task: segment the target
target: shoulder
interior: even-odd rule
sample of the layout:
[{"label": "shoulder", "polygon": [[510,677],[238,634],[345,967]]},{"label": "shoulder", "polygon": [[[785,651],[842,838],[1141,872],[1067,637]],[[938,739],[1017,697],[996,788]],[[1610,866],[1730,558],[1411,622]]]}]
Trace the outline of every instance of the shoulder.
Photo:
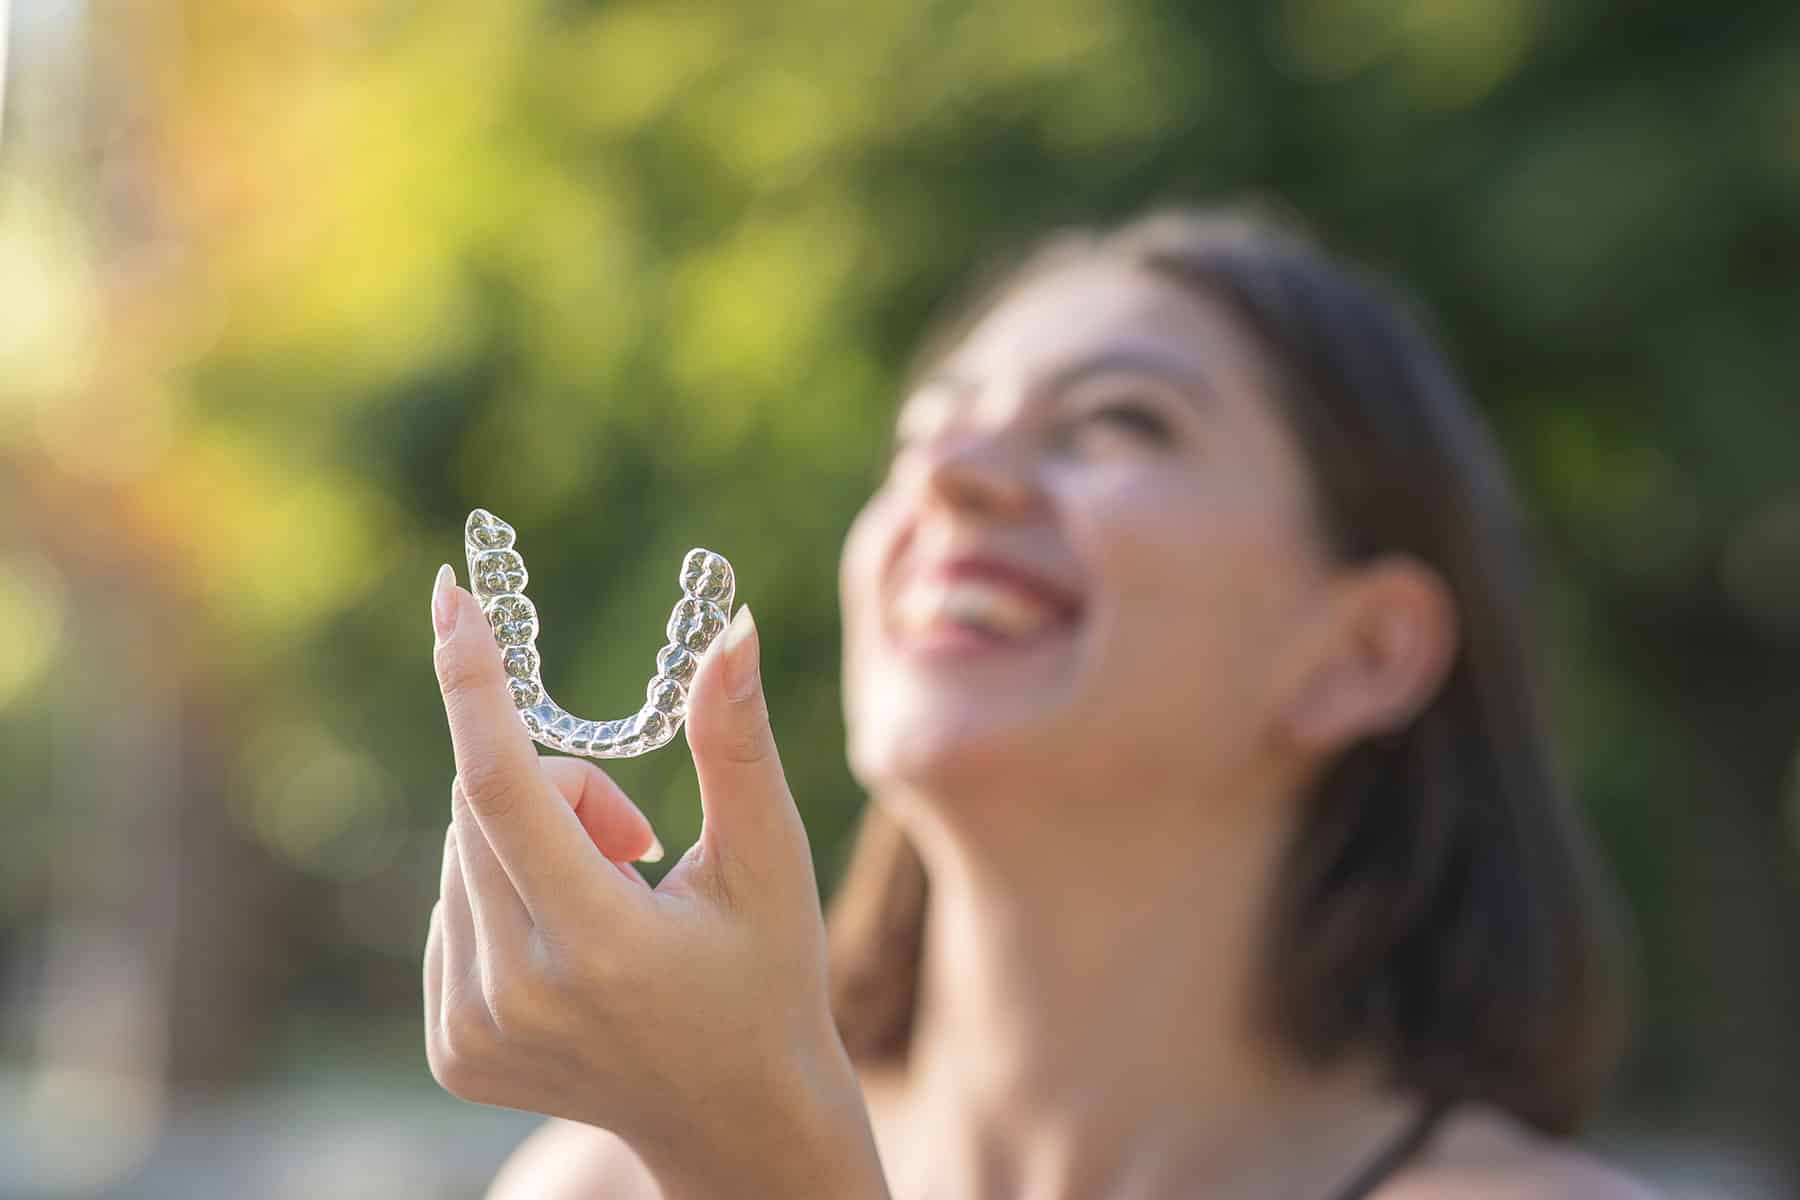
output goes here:
[{"label": "shoulder", "polygon": [[651,1175],[627,1143],[612,1132],[576,1123],[552,1119],[533,1132],[509,1157],[487,1192],[487,1200],[584,1200],[602,1195],[610,1200],[661,1200],[661,1192]]},{"label": "shoulder", "polygon": [[[488,1190],[486,1200],[591,1200],[594,1196],[612,1200],[663,1200],[660,1187],[627,1142],[607,1130],[551,1118],[527,1137],[505,1162]],[[896,1105],[904,1086],[893,1072],[869,1069],[860,1074],[878,1142],[885,1158],[897,1141]]]},{"label": "shoulder", "polygon": [[1378,1200],[1461,1200],[1478,1196],[1484,1200],[1662,1200],[1660,1193],[1574,1145],[1543,1136],[1500,1110],[1472,1104],[1458,1109],[1445,1122],[1415,1165],[1393,1177],[1393,1182],[1376,1193]]}]

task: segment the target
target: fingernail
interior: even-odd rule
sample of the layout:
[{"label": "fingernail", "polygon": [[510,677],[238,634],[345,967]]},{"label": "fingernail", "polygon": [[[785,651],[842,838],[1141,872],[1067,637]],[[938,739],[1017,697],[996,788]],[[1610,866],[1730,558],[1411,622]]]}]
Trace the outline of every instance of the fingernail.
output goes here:
[{"label": "fingernail", "polygon": [[735,701],[747,700],[754,692],[758,683],[759,649],[756,627],[749,606],[745,605],[739,608],[724,635],[722,651],[724,657],[725,679],[728,697]]},{"label": "fingernail", "polygon": [[432,596],[432,615],[434,628],[439,641],[446,639],[454,630],[457,621],[458,609],[453,591],[455,578],[453,568],[447,563],[441,565],[435,579]]},{"label": "fingernail", "polygon": [[638,857],[638,861],[649,863],[661,862],[665,855],[665,850],[659,839],[653,835],[652,844],[648,851]]}]

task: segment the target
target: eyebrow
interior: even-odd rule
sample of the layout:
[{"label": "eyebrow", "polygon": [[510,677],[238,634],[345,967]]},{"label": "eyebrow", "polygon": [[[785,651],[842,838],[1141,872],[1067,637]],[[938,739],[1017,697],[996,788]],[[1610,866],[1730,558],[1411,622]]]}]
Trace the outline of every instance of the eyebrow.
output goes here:
[{"label": "eyebrow", "polygon": [[[1116,372],[1154,375],[1181,386],[1202,408],[1216,404],[1217,394],[1209,379],[1187,359],[1152,346],[1127,346],[1110,348],[1058,370],[1043,385],[1049,392],[1061,391],[1094,376]],[[915,392],[933,388],[945,388],[953,393],[965,394],[976,389],[978,381],[944,367],[925,373],[910,390]]]}]

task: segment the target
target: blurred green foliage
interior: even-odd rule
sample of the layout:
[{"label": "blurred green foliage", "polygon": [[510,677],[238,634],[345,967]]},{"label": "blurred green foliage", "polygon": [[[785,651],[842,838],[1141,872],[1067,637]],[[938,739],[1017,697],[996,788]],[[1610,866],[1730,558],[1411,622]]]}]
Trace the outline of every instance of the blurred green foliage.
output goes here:
[{"label": "blurred green foliage", "polygon": [[[899,370],[929,316],[985,263],[1056,223],[1126,217],[1150,203],[1275,193],[1344,248],[1420,293],[1502,435],[1549,549],[1560,710],[1574,769],[1640,916],[1648,981],[1647,1036],[1630,1081],[1641,1101],[1689,1094],[1764,1107],[1793,1099],[1794,1034],[1752,1062],[1800,997],[1793,958],[1800,677],[1800,409],[1794,370],[1800,271],[1800,9],[1535,0],[1003,0],[966,4],[331,0],[95,0],[80,55],[97,83],[74,151],[11,155],[0,195],[0,686],[1,923],[26,930],[49,903],[56,817],[58,730],[78,723],[55,680],[82,656],[92,594],[132,596],[160,630],[156,693],[178,707],[187,805],[222,815],[228,835],[193,854],[240,855],[289,881],[254,970],[280,1014],[252,1071],[319,1028],[414,1020],[416,966],[452,769],[428,660],[427,587],[477,503],[515,523],[531,564],[552,690],[597,711],[636,704],[682,551],[701,542],[730,554],[763,626],[777,731],[828,881],[860,802],[842,761],[835,585],[837,545],[876,472]],[[666,752],[615,769],[676,854],[697,833],[698,805],[686,755]]]}]

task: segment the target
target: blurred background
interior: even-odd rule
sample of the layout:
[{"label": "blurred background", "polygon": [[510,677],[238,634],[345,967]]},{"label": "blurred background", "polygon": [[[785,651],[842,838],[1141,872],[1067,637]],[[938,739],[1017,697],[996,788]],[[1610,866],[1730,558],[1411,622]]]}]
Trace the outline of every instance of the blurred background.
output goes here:
[{"label": "blurred background", "polygon": [[[429,661],[428,585],[478,503],[520,528],[554,690],[597,710],[635,705],[686,547],[725,548],[762,620],[777,732],[829,889],[862,799],[846,772],[837,682],[836,550],[878,468],[899,370],[927,320],[983,264],[1056,223],[1126,216],[1153,202],[1279,195],[1339,249],[1398,278],[1425,300],[1502,437],[1545,544],[1559,716],[1572,771],[1637,915],[1644,983],[1636,1046],[1590,1142],[1681,1197],[1793,1195],[1800,1153],[1800,15],[1795,6],[1536,0],[1021,0],[750,4],[735,0],[0,0],[5,77],[0,125],[0,1196],[475,1196],[532,1119],[452,1101],[428,1077],[419,1025],[419,957],[437,876],[452,764]],[[675,751],[613,766],[677,857],[699,828],[691,761]]]}]

